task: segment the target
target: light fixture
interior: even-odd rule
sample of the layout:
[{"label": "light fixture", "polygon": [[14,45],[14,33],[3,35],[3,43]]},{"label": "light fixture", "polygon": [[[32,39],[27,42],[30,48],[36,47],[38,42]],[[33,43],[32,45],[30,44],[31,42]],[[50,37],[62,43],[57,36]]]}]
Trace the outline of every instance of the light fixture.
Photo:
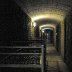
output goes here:
[{"label": "light fixture", "polygon": [[36,23],[34,21],[33,23],[33,27],[36,27]]},{"label": "light fixture", "polygon": [[40,31],[43,27],[46,28],[51,28],[49,27],[54,28],[57,26],[53,24],[45,24],[40,26],[39,27]]},{"label": "light fixture", "polygon": [[44,30],[42,30],[42,33],[44,33]]}]

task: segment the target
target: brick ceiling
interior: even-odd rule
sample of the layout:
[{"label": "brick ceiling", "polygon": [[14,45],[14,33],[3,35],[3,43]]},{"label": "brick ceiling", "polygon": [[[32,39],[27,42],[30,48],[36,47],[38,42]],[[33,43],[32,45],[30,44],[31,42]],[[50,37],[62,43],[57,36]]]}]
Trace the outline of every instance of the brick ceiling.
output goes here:
[{"label": "brick ceiling", "polygon": [[68,13],[72,6],[72,0],[14,0],[24,11],[25,12],[31,17],[31,18],[35,16],[39,15],[43,14],[41,15],[52,14],[65,15]]}]

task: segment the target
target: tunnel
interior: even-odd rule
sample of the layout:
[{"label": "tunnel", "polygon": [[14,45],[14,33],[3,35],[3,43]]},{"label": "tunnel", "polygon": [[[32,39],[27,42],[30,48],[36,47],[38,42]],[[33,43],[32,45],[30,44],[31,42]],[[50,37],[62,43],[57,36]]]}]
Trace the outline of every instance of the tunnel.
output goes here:
[{"label": "tunnel", "polygon": [[72,0],[0,0],[0,72],[36,72],[71,72],[72,70],[72,34]]}]

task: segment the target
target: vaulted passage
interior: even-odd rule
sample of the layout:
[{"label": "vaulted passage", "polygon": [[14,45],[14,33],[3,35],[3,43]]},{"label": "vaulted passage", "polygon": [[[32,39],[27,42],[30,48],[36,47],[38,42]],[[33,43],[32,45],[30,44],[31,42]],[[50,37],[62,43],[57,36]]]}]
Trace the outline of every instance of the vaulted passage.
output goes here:
[{"label": "vaulted passage", "polygon": [[72,35],[71,30],[72,32],[72,1],[70,0],[0,0],[0,72],[36,72],[71,72],[72,70]]}]

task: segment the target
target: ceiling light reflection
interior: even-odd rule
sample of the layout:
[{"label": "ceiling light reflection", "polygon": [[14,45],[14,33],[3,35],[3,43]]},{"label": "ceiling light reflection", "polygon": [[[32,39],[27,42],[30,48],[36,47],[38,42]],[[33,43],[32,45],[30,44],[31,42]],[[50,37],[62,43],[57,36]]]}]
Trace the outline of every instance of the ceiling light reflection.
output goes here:
[{"label": "ceiling light reflection", "polygon": [[60,15],[54,14],[43,14],[45,15],[40,15],[33,17],[32,16],[32,21],[35,21],[41,19],[46,19],[44,18],[50,19],[54,19],[60,21],[62,21],[64,18],[65,17]]}]

